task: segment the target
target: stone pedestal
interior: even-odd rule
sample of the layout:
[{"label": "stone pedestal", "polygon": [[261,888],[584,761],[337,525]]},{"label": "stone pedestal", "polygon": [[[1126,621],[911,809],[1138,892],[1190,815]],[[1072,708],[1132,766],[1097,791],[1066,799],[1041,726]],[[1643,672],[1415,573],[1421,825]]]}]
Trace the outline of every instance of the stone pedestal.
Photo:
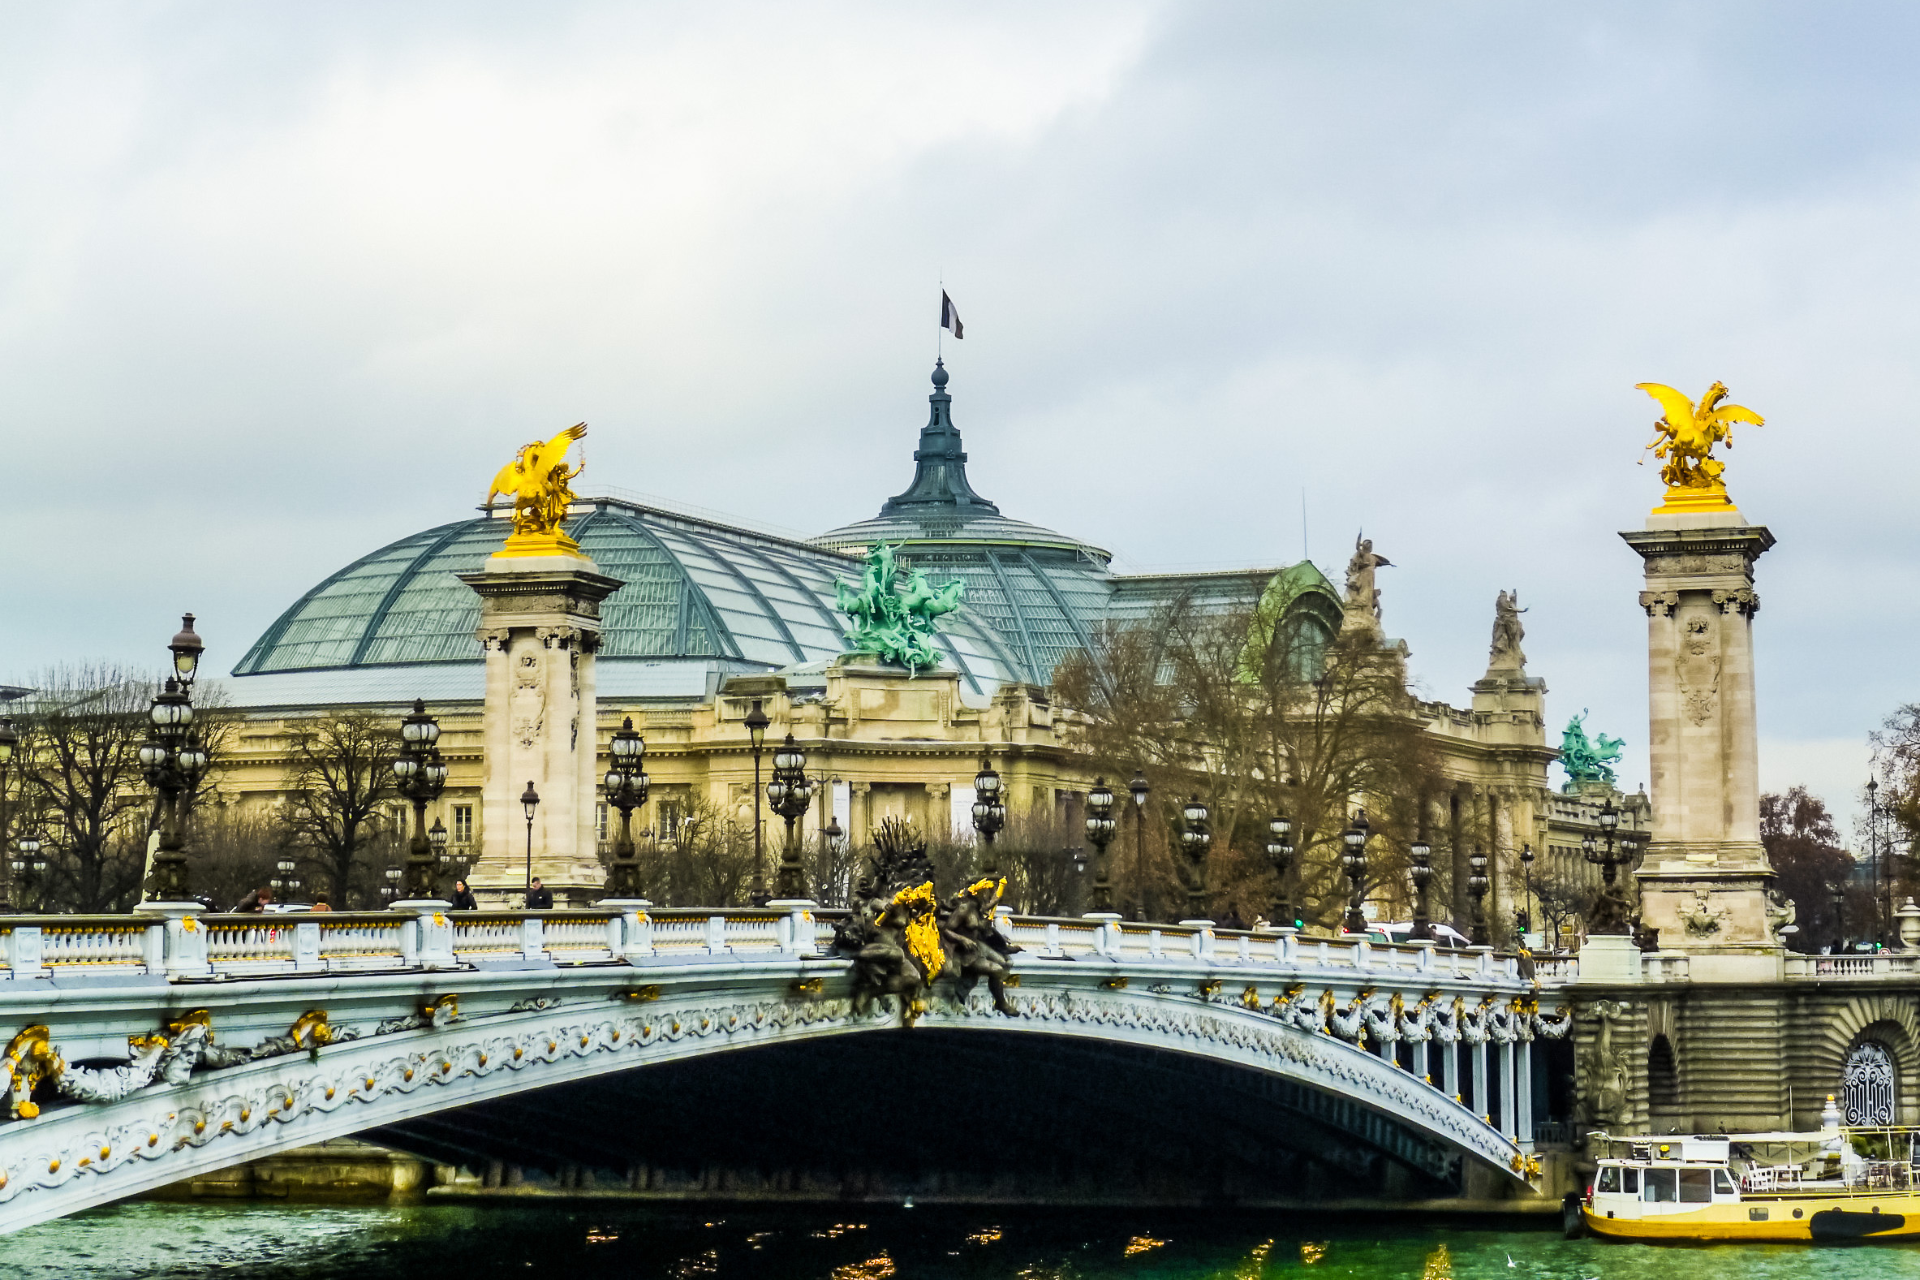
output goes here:
[{"label": "stone pedestal", "polygon": [[1624,935],[1595,934],[1588,937],[1579,950],[1579,981],[1583,983],[1610,984],[1637,983],[1642,980],[1642,953],[1632,938]]},{"label": "stone pedestal", "polygon": [[1660,950],[1701,954],[1689,967],[1694,981],[1745,981],[1778,979],[1783,949],[1769,927],[1766,892],[1773,877],[1759,835],[1757,757],[1752,620],[1760,602],[1753,589],[1753,564],[1775,541],[1766,528],[1748,525],[1735,509],[1651,514],[1645,529],[1621,534],[1645,562],[1646,589],[1640,597],[1649,625],[1650,771],[1653,834],[1638,877],[1643,927],[1658,929]]},{"label": "stone pedestal", "polygon": [[528,872],[528,827],[519,798],[530,781],[540,798],[531,830],[531,871],[553,892],[556,906],[585,906],[602,895],[604,872],[598,856],[594,817],[598,770],[594,658],[600,635],[599,604],[623,583],[599,573],[591,560],[578,554],[492,556],[483,572],[461,576],[482,599],[482,617],[477,634],[486,654],[481,850],[468,881],[484,905],[520,905]]}]

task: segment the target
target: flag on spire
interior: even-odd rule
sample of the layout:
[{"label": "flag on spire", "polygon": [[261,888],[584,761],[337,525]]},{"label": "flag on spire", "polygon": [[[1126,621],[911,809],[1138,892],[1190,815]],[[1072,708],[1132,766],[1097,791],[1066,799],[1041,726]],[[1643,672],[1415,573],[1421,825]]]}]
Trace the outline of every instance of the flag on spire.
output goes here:
[{"label": "flag on spire", "polygon": [[957,340],[963,338],[963,325],[955,307],[943,288],[940,326],[950,331]]}]

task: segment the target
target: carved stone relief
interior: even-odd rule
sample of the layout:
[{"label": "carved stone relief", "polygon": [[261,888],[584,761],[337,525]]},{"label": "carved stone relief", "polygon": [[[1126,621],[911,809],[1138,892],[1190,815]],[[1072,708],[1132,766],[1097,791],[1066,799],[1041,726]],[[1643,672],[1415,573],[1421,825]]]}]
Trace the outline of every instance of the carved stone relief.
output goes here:
[{"label": "carved stone relief", "polygon": [[1721,667],[1717,631],[1712,615],[1694,613],[1682,620],[1681,651],[1677,660],[1678,685],[1683,711],[1694,726],[1703,726],[1715,715]]}]

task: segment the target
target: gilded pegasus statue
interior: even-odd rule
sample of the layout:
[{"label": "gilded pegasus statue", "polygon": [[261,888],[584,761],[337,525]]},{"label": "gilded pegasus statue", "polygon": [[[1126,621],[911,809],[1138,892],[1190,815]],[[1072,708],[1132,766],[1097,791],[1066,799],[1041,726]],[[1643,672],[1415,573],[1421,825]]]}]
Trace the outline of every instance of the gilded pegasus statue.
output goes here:
[{"label": "gilded pegasus statue", "polygon": [[1636,389],[1645,391],[1659,403],[1665,414],[1655,423],[1656,435],[1646,448],[1665,461],[1660,474],[1671,490],[1711,491],[1724,495],[1723,462],[1710,456],[1714,446],[1723,441],[1732,448],[1732,425],[1737,422],[1761,427],[1765,420],[1757,413],[1740,405],[1724,403],[1729,389],[1717,380],[1697,404],[1671,387],[1654,383],[1636,384]]},{"label": "gilded pegasus statue", "polygon": [[568,482],[580,473],[581,467],[568,468],[563,461],[571,444],[587,435],[587,425],[583,422],[568,428],[549,440],[531,442],[520,449],[514,461],[501,468],[493,480],[485,501],[489,506],[496,495],[513,495],[513,521],[515,535],[550,535],[558,533],[574,497]]}]

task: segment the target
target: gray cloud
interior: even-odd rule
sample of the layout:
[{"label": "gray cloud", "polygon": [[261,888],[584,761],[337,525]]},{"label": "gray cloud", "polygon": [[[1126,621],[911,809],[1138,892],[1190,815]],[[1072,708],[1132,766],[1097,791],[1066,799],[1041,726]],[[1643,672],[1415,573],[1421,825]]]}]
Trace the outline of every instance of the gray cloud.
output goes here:
[{"label": "gray cloud", "polygon": [[589,419],[588,478],[812,531],[864,516],[907,479],[943,274],[970,327],[948,351],[977,486],[1011,513],[1103,542],[1134,566],[1279,562],[1299,555],[1303,488],[1315,559],[1336,570],[1361,524],[1399,566],[1385,577],[1387,617],[1430,693],[1459,701],[1481,668],[1494,591],[1517,586],[1556,721],[1581,708],[1631,742],[1629,785],[1644,775],[1643,637],[1635,559],[1615,537],[1658,499],[1653,471],[1632,466],[1656,410],[1631,384],[1726,382],[1770,424],[1741,438],[1729,468],[1736,500],[1781,539],[1761,568],[1762,730],[1784,764],[1832,791],[1851,784],[1864,731],[1902,699],[1920,610],[1913,538],[1916,158],[1915,13],[1903,6],[1194,5],[1109,4],[921,10],[886,6],[7,6],[0,80],[0,427],[12,465],[0,670],[17,676],[70,655],[151,661],[179,608],[196,608],[223,664],[315,580],[389,539],[463,514],[513,447],[561,422]]}]

